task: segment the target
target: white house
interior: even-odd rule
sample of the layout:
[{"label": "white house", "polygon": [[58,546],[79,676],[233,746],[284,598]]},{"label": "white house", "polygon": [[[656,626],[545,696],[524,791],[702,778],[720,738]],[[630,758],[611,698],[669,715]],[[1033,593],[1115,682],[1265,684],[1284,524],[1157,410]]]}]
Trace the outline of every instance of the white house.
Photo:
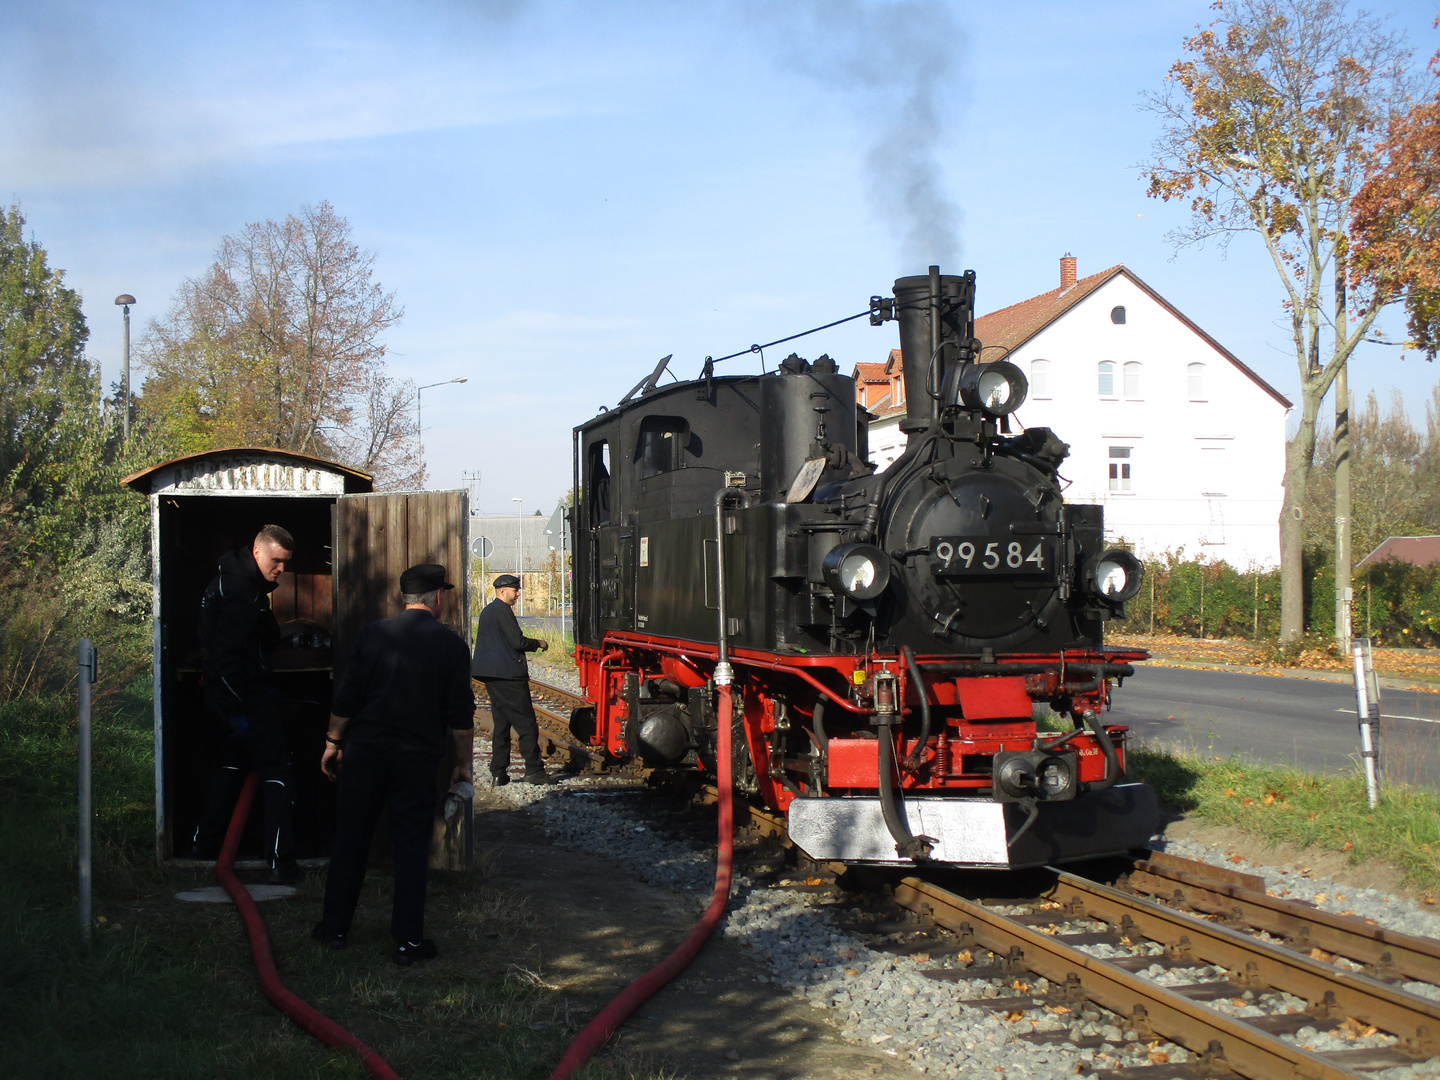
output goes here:
[{"label": "white house", "polygon": [[[1061,258],[1060,287],[977,319],[976,336],[985,344],[985,360],[1006,359],[1020,367],[1030,381],[1029,397],[1012,419],[1012,425],[1051,427],[1072,449],[1061,469],[1068,501],[1104,503],[1108,538],[1130,544],[1143,555],[1183,549],[1186,558],[1200,554],[1241,568],[1278,565],[1286,415],[1292,403],[1122,264],[1079,280],[1073,256]],[[857,396],[877,418],[870,426],[871,460],[883,470],[905,446],[897,425],[904,413],[899,352],[895,350],[886,364],[856,365]]]}]

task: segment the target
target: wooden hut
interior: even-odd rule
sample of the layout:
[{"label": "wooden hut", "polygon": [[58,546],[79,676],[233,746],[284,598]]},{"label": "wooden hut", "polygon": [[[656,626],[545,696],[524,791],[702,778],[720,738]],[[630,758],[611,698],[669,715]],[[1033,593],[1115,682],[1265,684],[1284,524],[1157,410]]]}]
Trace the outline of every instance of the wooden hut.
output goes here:
[{"label": "wooden hut", "polygon": [[[298,855],[303,859],[327,855],[335,824],[335,789],[318,770],[334,682],[343,671],[351,644],[363,625],[399,611],[399,573],[420,561],[445,564],[457,586],[456,602],[447,609],[447,622],[468,641],[468,495],[462,491],[372,493],[372,477],[353,468],[307,455],[267,448],[235,447],[175,458],[124,478],[121,483],[150,498],[154,669],[154,720],[157,859],[173,858],[192,834],[216,760],[200,689],[201,670],[197,623],[200,598],[224,552],[249,545],[261,526],[271,522],[287,528],[297,540],[294,558],[270,600],[282,630],[282,645],[272,657],[290,746],[296,764],[295,829]],[[431,865],[468,870],[474,857],[468,811],[462,824],[446,829],[439,817]],[[259,814],[253,815],[241,855],[259,857]],[[437,776],[437,812],[442,790]]]}]

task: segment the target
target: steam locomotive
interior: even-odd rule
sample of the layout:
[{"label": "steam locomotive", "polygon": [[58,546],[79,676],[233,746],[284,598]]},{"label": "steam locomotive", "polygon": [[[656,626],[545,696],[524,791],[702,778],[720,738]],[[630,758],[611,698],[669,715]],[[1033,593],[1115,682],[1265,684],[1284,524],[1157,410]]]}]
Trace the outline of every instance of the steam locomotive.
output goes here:
[{"label": "steam locomotive", "polygon": [[[870,324],[898,321],[907,407],[905,452],[883,473],[868,463],[867,426],[851,381],[827,355],[810,362],[792,354],[769,374],[723,377],[709,360],[698,380],[657,386],[665,362],[613,407],[574,429],[576,660],[588,705],[571,715],[573,734],[612,756],[661,769],[715,771],[717,709],[713,677],[722,660],[735,670],[732,767],[735,786],[785,814],[792,839],[812,858],[853,863],[1015,868],[1097,857],[1143,847],[1159,824],[1156,800],[1148,786],[1125,781],[1126,729],[1101,721],[1112,690],[1147,653],[1103,646],[1103,627],[1139,589],[1142,567],[1129,552],[1104,547],[1102,507],[1064,503],[1058,471],[1069,447],[1046,428],[1010,432],[1010,418],[1028,391],[1021,369],[1003,359],[984,362],[974,332],[975,274],[942,275],[932,266],[927,275],[897,279],[892,296],[870,298]],[[1071,729],[1041,733],[1034,718],[1040,705],[1069,720]]]}]

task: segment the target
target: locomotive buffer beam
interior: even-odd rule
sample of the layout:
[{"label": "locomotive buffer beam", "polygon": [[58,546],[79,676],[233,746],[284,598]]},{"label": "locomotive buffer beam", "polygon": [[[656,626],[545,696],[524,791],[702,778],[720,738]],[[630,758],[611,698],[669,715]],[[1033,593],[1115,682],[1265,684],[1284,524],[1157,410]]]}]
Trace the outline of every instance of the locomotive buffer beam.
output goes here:
[{"label": "locomotive buffer beam", "polygon": [[[1023,824],[1024,812],[1018,806],[979,799],[907,795],[898,809],[908,820],[911,831],[937,840],[928,862],[966,867],[1019,869],[1115,855],[1147,847],[1159,824],[1159,806],[1152,789],[1142,784],[1120,784],[1105,791],[1084,793],[1072,800],[1039,803],[1039,820],[1009,848],[1006,841]],[[790,837],[812,860],[881,865],[914,865],[897,857],[878,797],[816,798],[794,798],[787,811]]]}]

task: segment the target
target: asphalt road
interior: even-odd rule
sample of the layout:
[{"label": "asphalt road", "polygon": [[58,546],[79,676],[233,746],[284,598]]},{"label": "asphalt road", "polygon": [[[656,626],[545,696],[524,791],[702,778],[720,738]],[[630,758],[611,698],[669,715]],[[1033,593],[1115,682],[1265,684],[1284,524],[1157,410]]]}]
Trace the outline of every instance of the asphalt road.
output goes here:
[{"label": "asphalt road", "polygon": [[[1131,725],[1146,745],[1183,749],[1224,759],[1236,754],[1263,763],[1283,762],[1314,772],[1347,773],[1358,763],[1360,746],[1353,686],[1343,683],[1208,670],[1136,666],[1141,669],[1113,694],[1113,708],[1106,721]],[[1381,768],[1389,779],[1431,787],[1440,786],[1440,694],[1382,690]]]}]

